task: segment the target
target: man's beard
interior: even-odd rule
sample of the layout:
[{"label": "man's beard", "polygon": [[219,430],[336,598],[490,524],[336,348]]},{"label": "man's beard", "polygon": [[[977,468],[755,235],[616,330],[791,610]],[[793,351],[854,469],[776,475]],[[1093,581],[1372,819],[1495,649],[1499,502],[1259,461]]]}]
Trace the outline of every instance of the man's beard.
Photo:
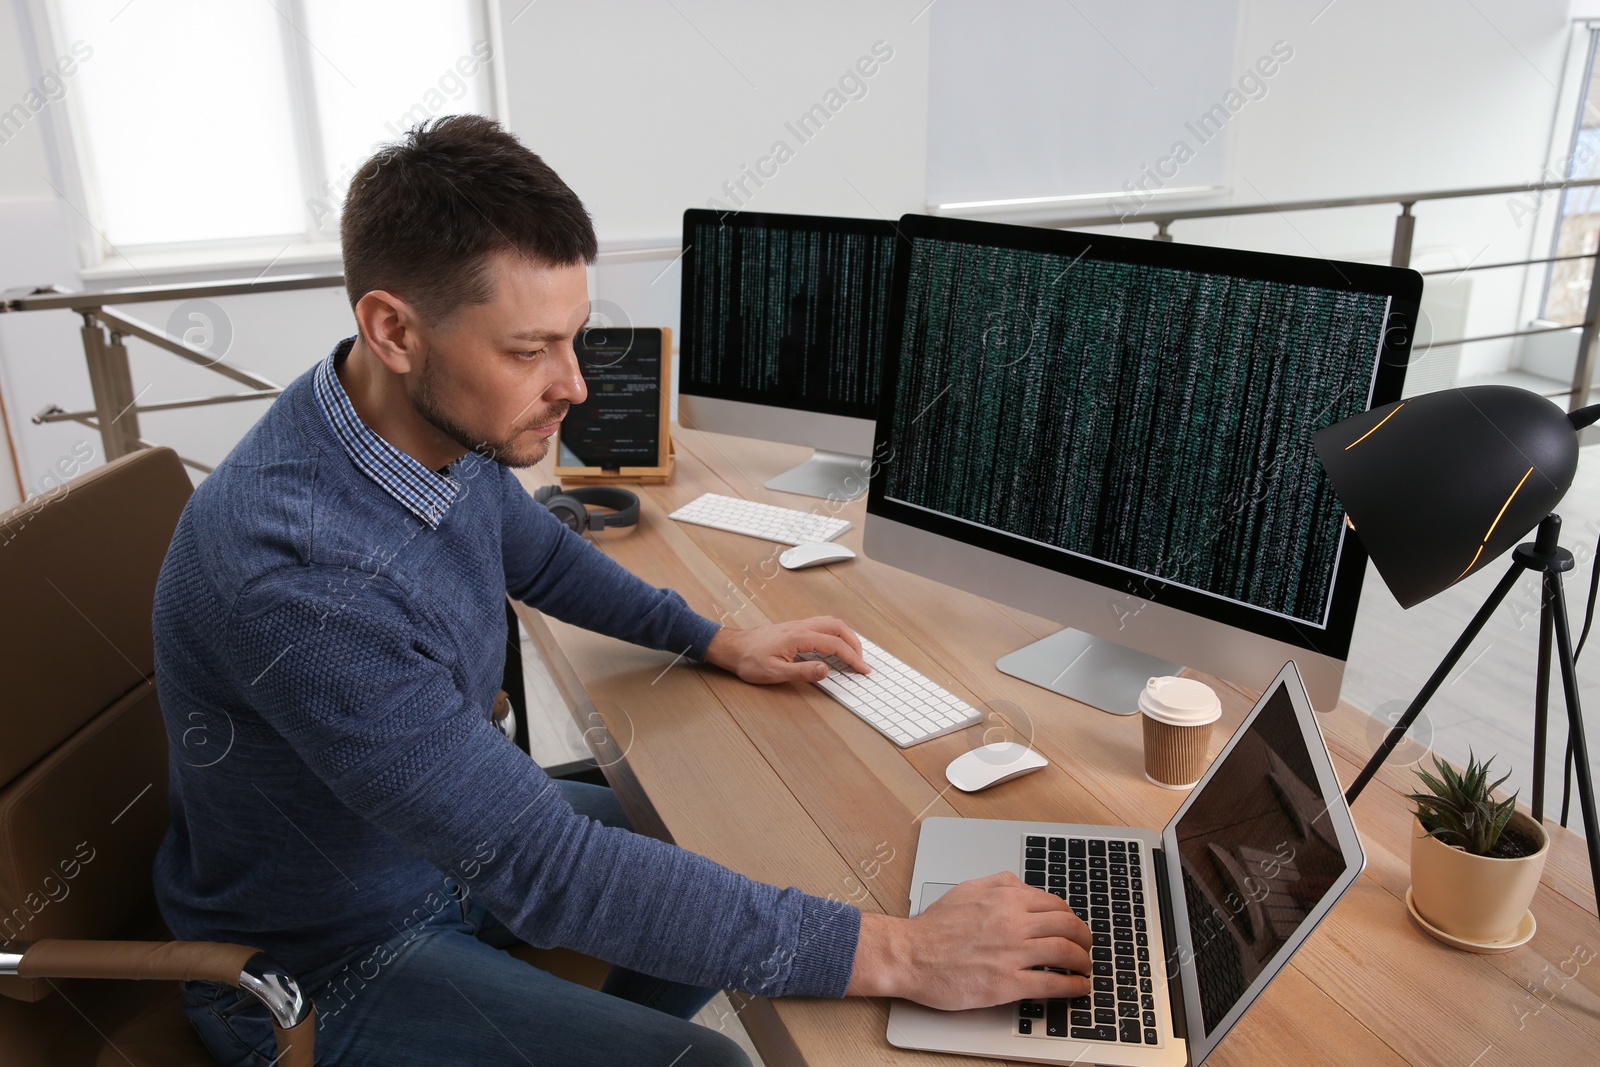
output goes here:
[{"label": "man's beard", "polygon": [[514,443],[516,438],[528,430],[549,424],[562,418],[570,406],[569,400],[556,401],[510,428],[503,437],[486,439],[482,434],[469,431],[445,412],[436,395],[437,377],[433,360],[429,352],[425,357],[416,395],[412,397],[413,406],[422,418],[461,447],[509,468],[525,468],[535,465],[544,459],[549,449],[551,438],[541,438],[520,448]]}]

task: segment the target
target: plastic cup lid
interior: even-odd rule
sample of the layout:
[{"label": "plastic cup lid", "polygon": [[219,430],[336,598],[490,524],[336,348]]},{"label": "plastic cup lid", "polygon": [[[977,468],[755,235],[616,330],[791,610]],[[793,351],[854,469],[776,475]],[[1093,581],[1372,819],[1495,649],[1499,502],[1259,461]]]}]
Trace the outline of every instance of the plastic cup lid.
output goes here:
[{"label": "plastic cup lid", "polygon": [[1150,678],[1139,699],[1139,707],[1146,714],[1160,721],[1179,726],[1195,726],[1208,724],[1220,718],[1221,710],[1220,701],[1215,692],[1206,684],[1197,680],[1172,676]]}]

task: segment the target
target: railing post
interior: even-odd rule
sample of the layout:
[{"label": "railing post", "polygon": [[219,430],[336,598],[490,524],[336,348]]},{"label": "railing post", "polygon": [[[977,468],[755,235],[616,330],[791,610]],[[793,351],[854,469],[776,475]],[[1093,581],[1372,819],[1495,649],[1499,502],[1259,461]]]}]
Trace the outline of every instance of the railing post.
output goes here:
[{"label": "railing post", "polygon": [[[1597,343],[1600,339],[1600,244],[1591,261],[1591,277],[1573,379],[1568,411],[1574,411],[1588,404],[1594,374],[1597,352]],[[1592,426],[1580,432],[1580,444],[1595,443],[1600,437]]]},{"label": "railing post", "polygon": [[[104,329],[95,317],[95,308],[83,310],[83,325],[81,333],[104,457],[109,462],[133,450],[126,445],[117,425],[117,416],[122,407],[116,402],[119,394],[117,383],[118,376],[113,371],[114,357],[108,351],[108,342]],[[124,348],[121,353],[123,374],[127,374],[126,353]]]},{"label": "railing post", "polygon": [[1391,266],[1403,268],[1409,267],[1414,231],[1415,217],[1411,214],[1415,202],[1401,202],[1402,212],[1396,217],[1391,262]]},{"label": "railing post", "polygon": [[121,333],[111,330],[109,342],[105,348],[108,378],[112,387],[114,406],[111,429],[119,435],[123,455],[142,448],[136,401],[125,340]]}]

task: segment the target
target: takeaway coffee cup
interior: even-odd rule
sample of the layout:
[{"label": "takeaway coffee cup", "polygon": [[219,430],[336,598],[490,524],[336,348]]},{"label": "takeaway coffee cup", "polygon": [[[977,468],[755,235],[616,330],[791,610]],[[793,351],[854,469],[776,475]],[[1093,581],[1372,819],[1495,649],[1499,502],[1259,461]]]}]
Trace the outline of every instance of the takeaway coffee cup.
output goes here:
[{"label": "takeaway coffee cup", "polygon": [[1152,783],[1170,789],[1188,789],[1197,782],[1207,768],[1207,750],[1213,723],[1220,719],[1221,707],[1217,695],[1209,686],[1196,680],[1172,676],[1151,678],[1138,700],[1143,726],[1145,774]]}]

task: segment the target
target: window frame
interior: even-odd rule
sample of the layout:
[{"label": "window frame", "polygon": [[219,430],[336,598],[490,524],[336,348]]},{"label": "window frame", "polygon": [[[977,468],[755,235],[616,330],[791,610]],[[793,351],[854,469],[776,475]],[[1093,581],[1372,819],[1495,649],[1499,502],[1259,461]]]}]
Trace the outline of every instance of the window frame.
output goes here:
[{"label": "window frame", "polygon": [[[1558,176],[1563,181],[1572,179],[1572,164],[1576,156],[1586,110],[1589,103],[1588,95],[1600,56],[1600,19],[1573,19],[1572,29],[1575,36],[1587,33],[1587,42],[1583,47],[1583,63],[1572,102],[1570,123],[1566,127],[1566,137],[1561,143],[1551,143],[1552,162],[1566,161]],[[1555,200],[1549,235],[1547,256],[1559,256],[1568,199],[1572,191],[1565,188]],[[1558,263],[1546,262],[1539,282],[1534,318],[1543,321],[1557,321],[1549,317],[1551,289],[1556,279]],[[1553,170],[1547,168],[1546,179],[1557,177]],[[1562,129],[1558,112],[1555,129]],[[1600,100],[1595,100],[1595,107],[1600,110]],[[1569,49],[1569,58],[1575,49]]]}]

